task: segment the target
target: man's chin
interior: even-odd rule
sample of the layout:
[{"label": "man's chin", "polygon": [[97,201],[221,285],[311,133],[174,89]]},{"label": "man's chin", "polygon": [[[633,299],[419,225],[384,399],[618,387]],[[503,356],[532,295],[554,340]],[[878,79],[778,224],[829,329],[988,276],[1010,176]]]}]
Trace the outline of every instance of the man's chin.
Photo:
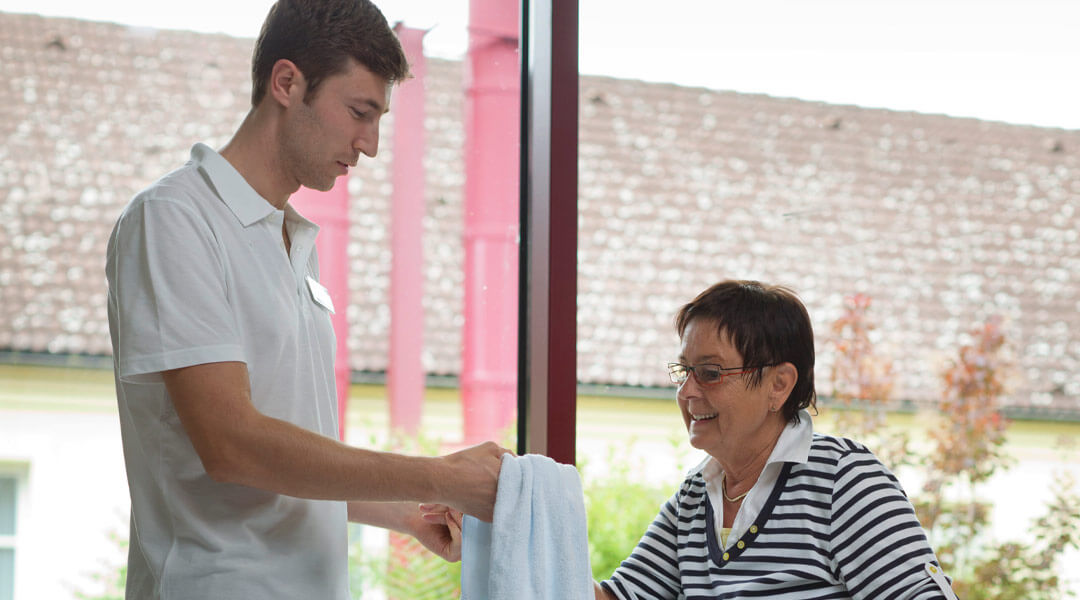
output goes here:
[{"label": "man's chin", "polygon": [[336,178],[327,181],[325,180],[304,182],[303,186],[316,191],[327,192],[333,189],[336,182]]}]

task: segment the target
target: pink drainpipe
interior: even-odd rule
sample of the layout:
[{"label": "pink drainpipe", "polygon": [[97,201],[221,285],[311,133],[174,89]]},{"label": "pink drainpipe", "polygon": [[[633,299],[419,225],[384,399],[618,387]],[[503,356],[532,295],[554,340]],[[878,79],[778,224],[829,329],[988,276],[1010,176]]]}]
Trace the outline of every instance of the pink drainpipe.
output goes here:
[{"label": "pink drainpipe", "polygon": [[465,213],[465,277],[463,359],[461,382],[465,444],[491,439],[499,439],[515,418],[516,407],[519,178],[520,74],[518,47],[519,3],[502,0],[470,0],[470,37],[466,70]]},{"label": "pink drainpipe", "polygon": [[405,27],[399,23],[394,26],[410,65],[413,78],[399,84],[392,92],[391,109],[393,113],[392,163],[391,258],[390,304],[391,308],[390,351],[387,374],[391,430],[416,435],[419,430],[425,381],[425,372],[421,358],[423,338],[423,273],[422,240],[425,211],[425,181],[424,156],[426,149],[424,88],[426,69],[423,47],[424,30]]},{"label": "pink drainpipe", "polygon": [[319,225],[320,229],[316,242],[320,266],[320,282],[328,289],[336,312],[331,317],[337,344],[336,351],[335,369],[338,403],[339,436],[343,441],[345,437],[345,421],[350,379],[347,342],[348,336],[348,326],[346,315],[349,300],[347,283],[348,275],[347,248],[350,222],[349,211],[348,176],[339,178],[329,192],[321,192],[302,187],[290,197],[289,201],[302,215]]}]

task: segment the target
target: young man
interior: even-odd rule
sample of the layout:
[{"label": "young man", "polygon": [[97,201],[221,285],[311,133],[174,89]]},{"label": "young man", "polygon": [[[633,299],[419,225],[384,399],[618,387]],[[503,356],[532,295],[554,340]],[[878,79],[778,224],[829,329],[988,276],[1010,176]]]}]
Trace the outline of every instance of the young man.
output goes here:
[{"label": "young man", "polygon": [[107,257],[108,305],[123,442],[132,503],[127,597],[143,599],[284,598],[348,599],[346,518],[408,533],[448,559],[456,559],[457,518],[448,513],[441,524],[425,523],[416,502],[440,503],[490,521],[503,449],[491,442],[442,457],[410,457],[349,447],[337,441],[334,340],[314,247],[317,228],[286,203],[300,185],[327,191],[359,158],[377,154],[380,117],[388,110],[390,87],[409,74],[404,54],[381,12],[367,0],[280,0],[270,11],[254,50],[252,109],[221,153],[197,143],[188,163],[139,193],[123,211],[110,238]]}]

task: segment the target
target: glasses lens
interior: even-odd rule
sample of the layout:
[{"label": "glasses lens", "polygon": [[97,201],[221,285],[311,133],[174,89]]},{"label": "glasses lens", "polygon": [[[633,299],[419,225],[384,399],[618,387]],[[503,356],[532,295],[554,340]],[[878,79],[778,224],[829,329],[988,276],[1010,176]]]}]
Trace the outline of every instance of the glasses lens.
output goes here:
[{"label": "glasses lens", "polygon": [[698,379],[704,384],[709,384],[717,382],[722,379],[723,373],[719,367],[711,365],[700,365],[695,368],[695,373]]},{"label": "glasses lens", "polygon": [[686,366],[676,363],[669,363],[668,366],[669,377],[672,382],[678,384],[684,383],[688,376],[688,370]]}]

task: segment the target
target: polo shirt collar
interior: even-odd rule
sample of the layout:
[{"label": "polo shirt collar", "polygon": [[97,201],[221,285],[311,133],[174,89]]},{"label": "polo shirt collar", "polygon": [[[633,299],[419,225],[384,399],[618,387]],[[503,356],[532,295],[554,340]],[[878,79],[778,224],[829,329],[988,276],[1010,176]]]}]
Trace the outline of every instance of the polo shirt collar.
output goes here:
[{"label": "polo shirt collar", "polygon": [[[782,431],[766,463],[766,467],[771,464],[776,463],[782,464],[786,462],[803,463],[807,462],[813,438],[813,428],[810,414],[805,410],[800,410],[798,423],[788,423]],[[718,479],[723,470],[718,461],[708,455],[695,469],[701,471],[706,480]]]},{"label": "polo shirt collar", "polygon": [[237,170],[217,152],[203,143],[196,143],[191,150],[191,160],[210,182],[216,193],[243,226],[246,227],[265,218],[277,210],[272,204],[256,192]]},{"label": "polo shirt collar", "polygon": [[781,463],[786,462],[803,463],[807,462],[813,438],[813,427],[809,412],[805,410],[800,410],[798,423],[788,423],[782,432],[766,464],[776,462]]}]

